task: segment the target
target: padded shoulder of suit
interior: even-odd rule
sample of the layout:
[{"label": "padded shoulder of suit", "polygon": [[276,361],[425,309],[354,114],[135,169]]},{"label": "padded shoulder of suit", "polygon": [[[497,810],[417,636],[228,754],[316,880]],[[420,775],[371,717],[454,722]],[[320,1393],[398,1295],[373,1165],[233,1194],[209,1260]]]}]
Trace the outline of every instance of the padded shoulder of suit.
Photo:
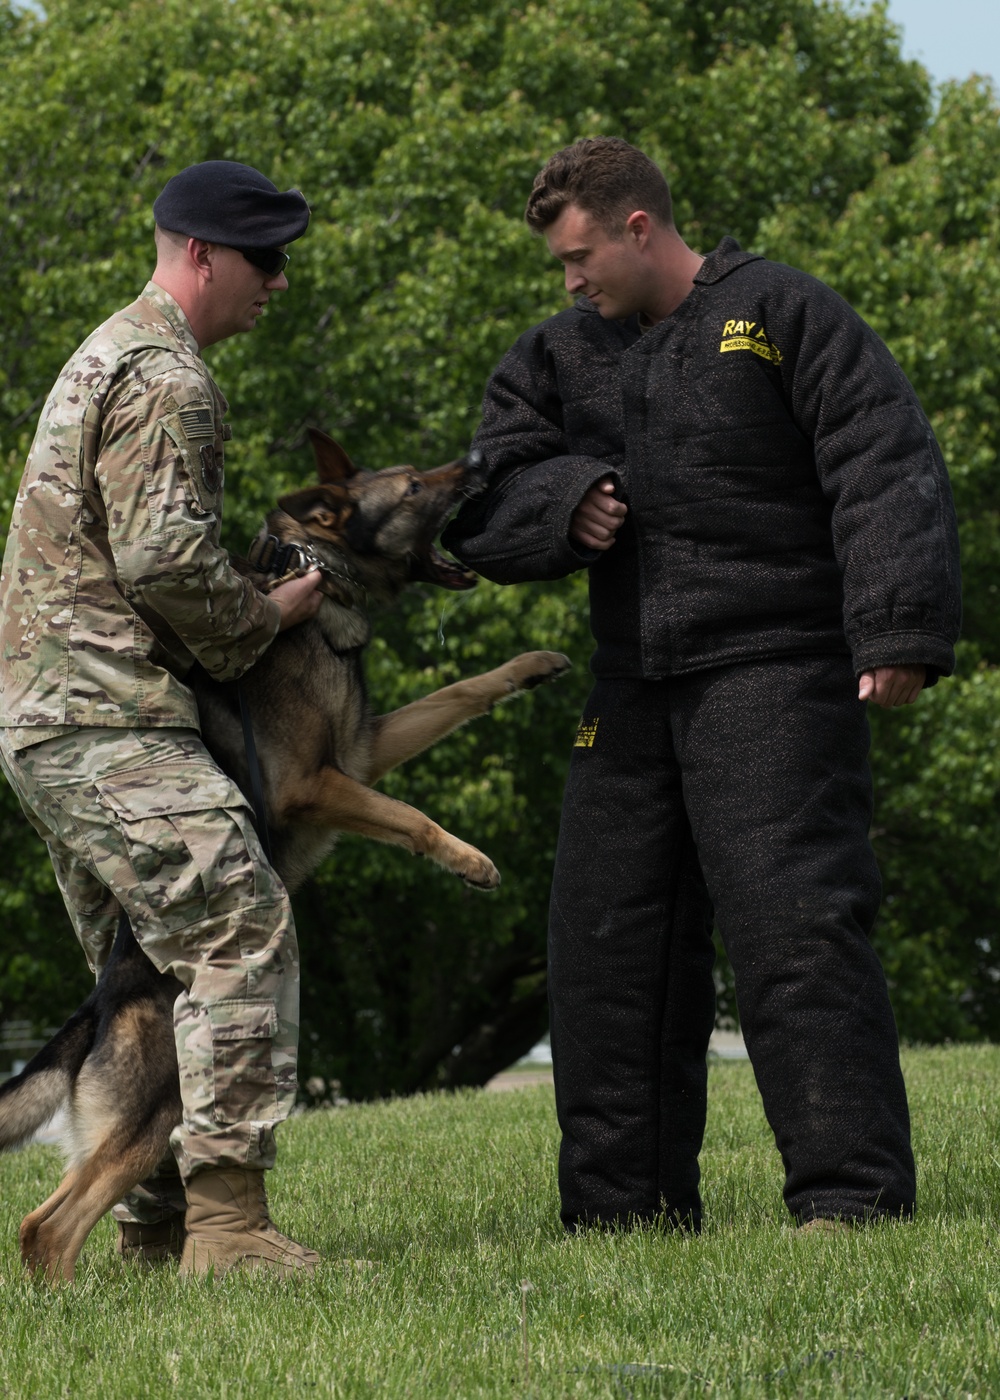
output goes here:
[{"label": "padded shoulder of suit", "polygon": [[596,339],[601,342],[621,343],[623,349],[631,344],[640,334],[637,316],[633,315],[622,321],[610,320],[602,317],[596,306],[587,297],[581,297],[571,306],[528,329],[515,341],[515,347],[526,351],[539,343],[549,344],[582,339],[590,344]]},{"label": "padded shoulder of suit", "polygon": [[827,284],[804,270],[756,254],[744,253],[734,239],[726,238],[706,260],[695,280],[698,285],[713,286],[733,276],[743,289],[780,298],[790,304],[806,301],[838,308],[849,308],[843,297]]}]

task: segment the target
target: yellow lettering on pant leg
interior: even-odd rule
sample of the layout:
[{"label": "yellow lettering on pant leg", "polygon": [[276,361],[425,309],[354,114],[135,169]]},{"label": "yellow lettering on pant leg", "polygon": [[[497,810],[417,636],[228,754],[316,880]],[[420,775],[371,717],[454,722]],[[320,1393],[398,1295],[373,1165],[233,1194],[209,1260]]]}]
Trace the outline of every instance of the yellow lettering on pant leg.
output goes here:
[{"label": "yellow lettering on pant leg", "polygon": [[725,324],[722,334],[725,336],[732,334],[735,327],[735,320],[728,320]]},{"label": "yellow lettering on pant leg", "polygon": [[749,335],[754,326],[757,324],[755,321],[746,321],[746,334]]}]

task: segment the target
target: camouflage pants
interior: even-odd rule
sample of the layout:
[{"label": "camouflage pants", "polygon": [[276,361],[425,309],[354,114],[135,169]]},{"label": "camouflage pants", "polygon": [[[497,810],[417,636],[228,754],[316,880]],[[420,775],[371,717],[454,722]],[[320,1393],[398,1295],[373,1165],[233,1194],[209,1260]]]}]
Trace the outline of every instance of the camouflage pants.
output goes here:
[{"label": "camouflage pants", "polygon": [[[0,761],[30,822],[46,842],[65,903],[92,970],[99,974],[113,944],[120,908],[126,911],[139,944],[158,970],[178,977],[184,988],[174,1006],[174,1023],[184,1120],[172,1133],[171,1144],[183,1180],[209,1166],[271,1167],[275,1158],[274,1126],[289,1114],[295,1100],[299,976],[296,938],[287,892],[263,855],[242,794],[214,762],[195,731],[178,729],[82,729],[16,751],[0,730]],[[183,1194],[171,1163],[167,1162],[115,1212],[119,1218],[152,1221],[183,1205]]]}]

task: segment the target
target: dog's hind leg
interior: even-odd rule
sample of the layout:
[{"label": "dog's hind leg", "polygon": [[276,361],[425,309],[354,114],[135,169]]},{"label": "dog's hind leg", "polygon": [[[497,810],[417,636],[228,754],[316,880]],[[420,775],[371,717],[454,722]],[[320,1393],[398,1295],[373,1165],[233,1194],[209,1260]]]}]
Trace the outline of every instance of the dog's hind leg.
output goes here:
[{"label": "dog's hind leg", "polygon": [[38,1232],[40,1228],[56,1211],[67,1197],[72,1193],[77,1173],[71,1169],[66,1173],[53,1193],[38,1207],[23,1219],[19,1233],[21,1258],[34,1273],[31,1261],[35,1256]]},{"label": "dog's hind leg", "polygon": [[95,1223],[138,1181],[150,1174],[167,1150],[174,1115],[161,1116],[137,1132],[130,1129],[127,1140],[119,1125],[111,1131],[84,1162],[68,1173],[52,1196],[22,1222],[20,1234],[22,1260],[32,1274],[41,1268],[49,1280],[73,1280],[77,1258]]},{"label": "dog's hind leg", "polygon": [[138,1182],[150,1174],[168,1150],[170,1132],[182,1116],[172,1037],[159,1007],[147,1001],[120,1009],[79,1074],[71,1101],[67,1134],[71,1165],[59,1187],[43,1205],[26,1217],[21,1228],[21,1257],[32,1274],[41,1269],[49,1279],[73,1279],[77,1257],[94,1224]]},{"label": "dog's hind leg", "polygon": [[522,654],[486,673],[454,683],[378,719],[374,732],[369,782],[375,782],[395,767],[418,754],[469,720],[486,713],[497,703],[517,693],[554,679],[570,667],[569,659],[558,653],[537,651]]}]

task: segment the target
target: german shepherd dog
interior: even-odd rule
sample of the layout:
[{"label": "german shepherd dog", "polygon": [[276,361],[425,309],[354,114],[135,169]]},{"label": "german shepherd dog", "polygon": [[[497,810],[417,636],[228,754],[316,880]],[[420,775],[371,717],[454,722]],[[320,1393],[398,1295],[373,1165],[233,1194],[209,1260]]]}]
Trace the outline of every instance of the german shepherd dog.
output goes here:
[{"label": "german shepherd dog", "polygon": [[[319,567],[323,600],[316,618],[281,633],[240,683],[256,740],[273,864],[291,891],[301,884],[344,830],[395,844],[429,858],[480,890],[496,888],[500,875],[486,855],[452,835],[419,811],[370,788],[386,773],[504,698],[560,675],[570,664],[564,656],[546,651],[522,654],[485,674],[453,684],[382,717],[374,716],[366,697],[361,654],[370,637],[368,602],[389,603],[411,581],[427,581],[455,591],[475,586],[475,576],[441,554],[432,543],[459,500],[482,490],[483,472],[476,454],[423,473],[404,465],[373,472],[358,470],[336,441],[311,430],[320,483],[282,497],[243,560],[234,565],[263,590],[303,569]],[[32,1274],[41,1268],[49,1279],[72,1279],[79,1251],[97,1220],[164,1157],[182,1112],[171,1013],[181,983],[156,972],[123,922],[94,993],[23,1070],[0,1088],[0,1151],[22,1144],[64,1104],[67,1108],[67,1170],[57,1190],[20,1225],[21,1255]],[[198,670],[189,678],[198,698],[204,741],[219,764],[249,796],[251,785],[237,689]]]}]

